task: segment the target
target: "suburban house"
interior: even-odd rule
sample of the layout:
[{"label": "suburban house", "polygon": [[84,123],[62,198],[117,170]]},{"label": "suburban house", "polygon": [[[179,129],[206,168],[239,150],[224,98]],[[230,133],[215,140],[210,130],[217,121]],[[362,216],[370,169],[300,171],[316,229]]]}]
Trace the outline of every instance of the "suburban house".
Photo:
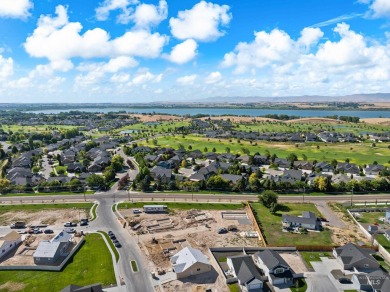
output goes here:
[{"label": "suburban house", "polygon": [[366,168],[363,169],[364,174],[368,177],[372,177],[374,178],[380,175],[380,173],[384,170],[384,166],[383,165],[379,165],[374,164],[370,165],[367,165]]},{"label": "suburban house", "polygon": [[390,208],[386,210],[385,215],[385,219],[387,223],[390,223]]},{"label": "suburban house", "polygon": [[390,281],[389,274],[385,273],[381,270],[377,270],[367,274],[366,273],[362,273],[354,274],[352,277],[352,281],[355,285],[357,290],[362,291],[366,291],[381,292],[390,291]]},{"label": "suburban house", "polygon": [[390,230],[386,230],[384,233],[385,238],[390,241]]},{"label": "suburban house", "polygon": [[0,259],[13,249],[17,247],[21,241],[21,235],[15,231],[14,230],[5,235],[4,237],[0,238]]},{"label": "suburban house", "polygon": [[94,284],[86,286],[80,286],[71,284],[64,288],[65,289],[60,290],[60,292],[102,292],[104,291],[102,286],[100,285],[102,284]]},{"label": "suburban house", "polygon": [[294,161],[293,165],[295,168],[304,170],[311,171],[313,167],[313,164],[311,162],[305,161]]},{"label": "suburban house", "polygon": [[150,172],[151,176],[156,180],[158,178],[160,179],[162,183],[169,183],[169,182],[171,179],[172,173],[171,169],[168,169],[160,166],[156,166],[152,168]]},{"label": "suburban house", "polygon": [[379,264],[372,255],[376,252],[371,249],[366,248],[362,248],[352,243],[349,243],[343,246],[333,249],[333,253],[334,257],[338,260],[345,270],[369,271],[373,271],[381,268]]},{"label": "suburban house", "polygon": [[34,262],[37,265],[54,265],[58,263],[57,261],[62,257],[66,257],[69,253],[73,245],[73,235],[64,231],[59,232],[54,238],[49,241],[41,241],[38,246],[33,256]]},{"label": "suburban house", "polygon": [[167,208],[167,206],[165,205],[144,205],[144,207],[143,208],[145,213],[151,213],[166,212]]},{"label": "suburban house", "polygon": [[200,250],[189,247],[186,247],[180,251],[170,258],[170,260],[173,265],[173,271],[175,272],[178,279],[188,277],[192,275],[196,275],[204,273],[211,271],[212,267],[208,259]]},{"label": "suburban house", "polygon": [[254,254],[254,260],[268,278],[269,282],[273,285],[278,286],[276,285],[281,285],[291,287],[294,283],[294,272],[285,260],[280,256],[278,252],[270,249],[266,249],[266,250],[258,252]]},{"label": "suburban house", "polygon": [[301,217],[284,214],[282,216],[282,220],[283,228],[303,228],[313,230],[321,230],[322,227],[320,219],[312,212],[307,211],[309,212],[303,212]]},{"label": "suburban house", "polygon": [[358,175],[360,172],[359,168],[357,165],[350,163],[346,163],[338,162],[337,165],[336,170],[343,173],[352,174]]},{"label": "suburban house", "polygon": [[263,278],[260,273],[254,262],[252,257],[248,255],[239,256],[227,257],[227,264],[229,268],[229,274],[236,278],[240,287],[242,291],[262,291],[263,285]]},{"label": "suburban house", "polygon": [[328,173],[330,174],[334,172],[334,166],[327,162],[317,162],[315,166],[315,169],[317,169],[322,172],[324,173]]}]

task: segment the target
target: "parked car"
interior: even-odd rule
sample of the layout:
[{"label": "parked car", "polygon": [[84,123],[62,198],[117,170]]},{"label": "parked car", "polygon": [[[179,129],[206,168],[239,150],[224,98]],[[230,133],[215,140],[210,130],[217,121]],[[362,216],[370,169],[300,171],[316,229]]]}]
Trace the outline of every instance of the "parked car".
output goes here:
[{"label": "parked car", "polygon": [[142,213],[142,211],[138,209],[133,209],[132,213],[133,211],[133,214],[138,214]]},{"label": "parked car", "polygon": [[116,238],[115,240],[113,240],[114,245],[115,244],[119,242]]},{"label": "parked car", "polygon": [[46,234],[51,234],[55,232],[51,229],[45,229],[44,232]]},{"label": "parked car", "polygon": [[115,242],[115,247],[120,248],[121,246],[121,245],[118,241],[116,244]]},{"label": "parked car", "polygon": [[346,278],[339,278],[339,282],[343,284],[351,284],[352,282],[350,279]]},{"label": "parked car", "polygon": [[73,228],[65,228],[64,231],[68,233],[74,233],[77,231]]},{"label": "parked car", "polygon": [[34,229],[33,230],[34,235],[35,234],[39,234],[43,232],[40,228],[36,228]]},{"label": "parked car", "polygon": [[80,222],[80,226],[84,226],[88,225],[88,221],[84,221],[82,219]]},{"label": "parked car", "polygon": [[116,236],[114,235],[112,235],[110,236],[111,240],[116,240]]},{"label": "parked car", "polygon": [[77,223],[71,222],[66,222],[64,225],[64,227],[73,227],[77,226]]},{"label": "parked car", "polygon": [[219,234],[223,234],[228,233],[228,230],[225,228],[219,228],[217,232]]},{"label": "parked car", "polygon": [[108,231],[108,235],[110,236],[114,234],[113,233],[112,231]]}]

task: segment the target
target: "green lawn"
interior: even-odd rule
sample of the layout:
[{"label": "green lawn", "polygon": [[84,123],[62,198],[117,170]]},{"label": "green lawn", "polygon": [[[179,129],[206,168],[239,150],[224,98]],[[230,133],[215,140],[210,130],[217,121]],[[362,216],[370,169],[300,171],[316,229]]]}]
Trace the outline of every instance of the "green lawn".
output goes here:
[{"label": "green lawn", "polygon": [[68,285],[73,284],[83,286],[96,283],[101,283],[104,287],[116,283],[111,255],[101,235],[97,234],[91,234],[86,236],[86,241],[70,262],[67,265],[62,272],[30,271],[0,271],[0,292],[21,291],[31,292],[50,291],[59,291]]},{"label": "green lawn", "polygon": [[61,166],[57,165],[56,167],[55,165],[55,169],[58,175],[61,170],[64,171],[65,176],[67,173],[67,166]]},{"label": "green lawn", "polygon": [[361,223],[366,223],[371,224],[378,223],[383,223],[383,221],[380,221],[379,218],[384,217],[385,217],[385,212],[363,212],[359,214],[362,216],[358,218],[357,221]]},{"label": "green lawn", "polygon": [[390,271],[390,267],[388,263],[386,263],[386,262],[380,255],[376,254],[372,256],[374,256],[374,257],[379,263],[382,269],[386,272]]},{"label": "green lawn", "polygon": [[311,264],[311,262],[317,262],[321,261],[320,257],[330,257],[330,253],[328,252],[300,252],[300,253],[302,257],[310,268],[313,268]]},{"label": "green lawn", "polygon": [[228,285],[230,292],[239,292],[241,291],[237,283],[233,283],[235,284],[228,284]]},{"label": "green lawn", "polygon": [[118,209],[139,208],[143,208],[144,205],[167,205],[168,209],[177,209],[188,210],[192,209],[209,210],[238,210],[243,209],[244,205],[243,204],[215,203],[190,203],[168,202],[151,202],[147,203],[143,202],[133,202],[135,203],[128,202],[118,204]]},{"label": "green lawn", "polygon": [[[280,158],[285,158],[291,153],[295,153],[301,160],[304,153],[308,160],[327,161],[334,159],[344,162],[346,158],[349,158],[351,163],[356,163],[360,165],[373,163],[374,160],[381,164],[389,165],[388,150],[389,143],[377,143],[375,147],[371,147],[371,143],[342,143],[328,144],[320,142],[316,143],[300,143],[296,148],[296,143],[280,142],[258,141],[249,142],[241,140],[239,144],[235,138],[231,142],[227,139],[214,139],[192,135],[188,135],[183,138],[180,134],[175,136],[165,136],[156,138],[160,147],[171,147],[177,149],[181,143],[187,148],[190,144],[193,150],[197,149],[203,151],[206,146],[210,152],[214,147],[217,153],[225,152],[226,147],[230,148],[231,153],[242,153],[242,147],[247,148],[251,154],[258,152],[263,155],[267,149],[271,154],[275,154]],[[138,144],[147,145],[154,147],[153,140],[149,138],[149,142],[143,141]]]},{"label": "green lawn", "polygon": [[107,233],[103,231],[97,231],[103,234],[107,240],[111,248],[114,253],[116,260],[117,263],[118,261],[120,256],[118,251],[114,245],[112,241]]},{"label": "green lawn", "polygon": [[383,234],[378,234],[375,238],[381,246],[382,245],[389,253],[390,251],[390,240],[389,242]]},{"label": "green lawn", "polygon": [[90,221],[94,221],[95,220],[97,216],[96,212],[98,205],[99,204],[94,204],[92,208],[92,217]]},{"label": "green lawn", "polygon": [[307,284],[305,280],[306,279],[298,279],[297,281],[298,285],[297,283],[294,287],[292,287],[289,289],[293,292],[305,292],[307,288]]},{"label": "green lawn", "polygon": [[138,272],[138,267],[136,261],[132,260],[131,263],[132,268],[133,272]]},{"label": "green lawn", "polygon": [[265,239],[269,245],[274,246],[321,245],[332,245],[331,232],[330,230],[326,229],[320,232],[309,232],[306,234],[298,234],[287,232],[282,232],[282,214],[301,215],[303,211],[310,211],[320,216],[321,215],[314,204],[305,204],[289,203],[283,204],[276,214],[271,214],[269,210],[260,203],[253,203],[252,206],[258,219],[261,223],[265,238]]},{"label": "green lawn", "polygon": [[[22,193],[10,193],[4,194],[0,197],[0,201],[2,196],[12,197],[27,196],[43,196],[48,195],[46,196],[59,195],[77,195],[84,194],[84,193],[83,191],[79,192],[59,192],[56,191],[52,192],[40,192]],[[96,193],[94,192],[96,191],[90,190],[85,191],[86,196],[87,195]]]}]

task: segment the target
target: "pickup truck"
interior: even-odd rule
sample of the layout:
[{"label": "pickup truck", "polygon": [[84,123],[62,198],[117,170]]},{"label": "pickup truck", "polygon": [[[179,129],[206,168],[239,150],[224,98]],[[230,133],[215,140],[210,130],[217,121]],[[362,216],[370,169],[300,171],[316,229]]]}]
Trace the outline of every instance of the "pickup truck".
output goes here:
[{"label": "pickup truck", "polygon": [[26,228],[26,223],[24,222],[16,222],[10,225],[11,230],[12,229],[19,229]]}]

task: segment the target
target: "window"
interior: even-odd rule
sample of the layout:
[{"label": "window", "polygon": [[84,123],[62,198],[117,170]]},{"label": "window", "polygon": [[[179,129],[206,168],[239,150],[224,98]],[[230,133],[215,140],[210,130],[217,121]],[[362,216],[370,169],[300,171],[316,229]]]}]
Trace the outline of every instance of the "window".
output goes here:
[{"label": "window", "polygon": [[197,271],[200,271],[202,269],[198,268],[197,267]]},{"label": "window", "polygon": [[284,272],[284,268],[279,268],[275,269],[275,273],[274,271],[275,274],[283,273]]},{"label": "window", "polygon": [[364,268],[369,268],[369,264],[364,264]]}]

